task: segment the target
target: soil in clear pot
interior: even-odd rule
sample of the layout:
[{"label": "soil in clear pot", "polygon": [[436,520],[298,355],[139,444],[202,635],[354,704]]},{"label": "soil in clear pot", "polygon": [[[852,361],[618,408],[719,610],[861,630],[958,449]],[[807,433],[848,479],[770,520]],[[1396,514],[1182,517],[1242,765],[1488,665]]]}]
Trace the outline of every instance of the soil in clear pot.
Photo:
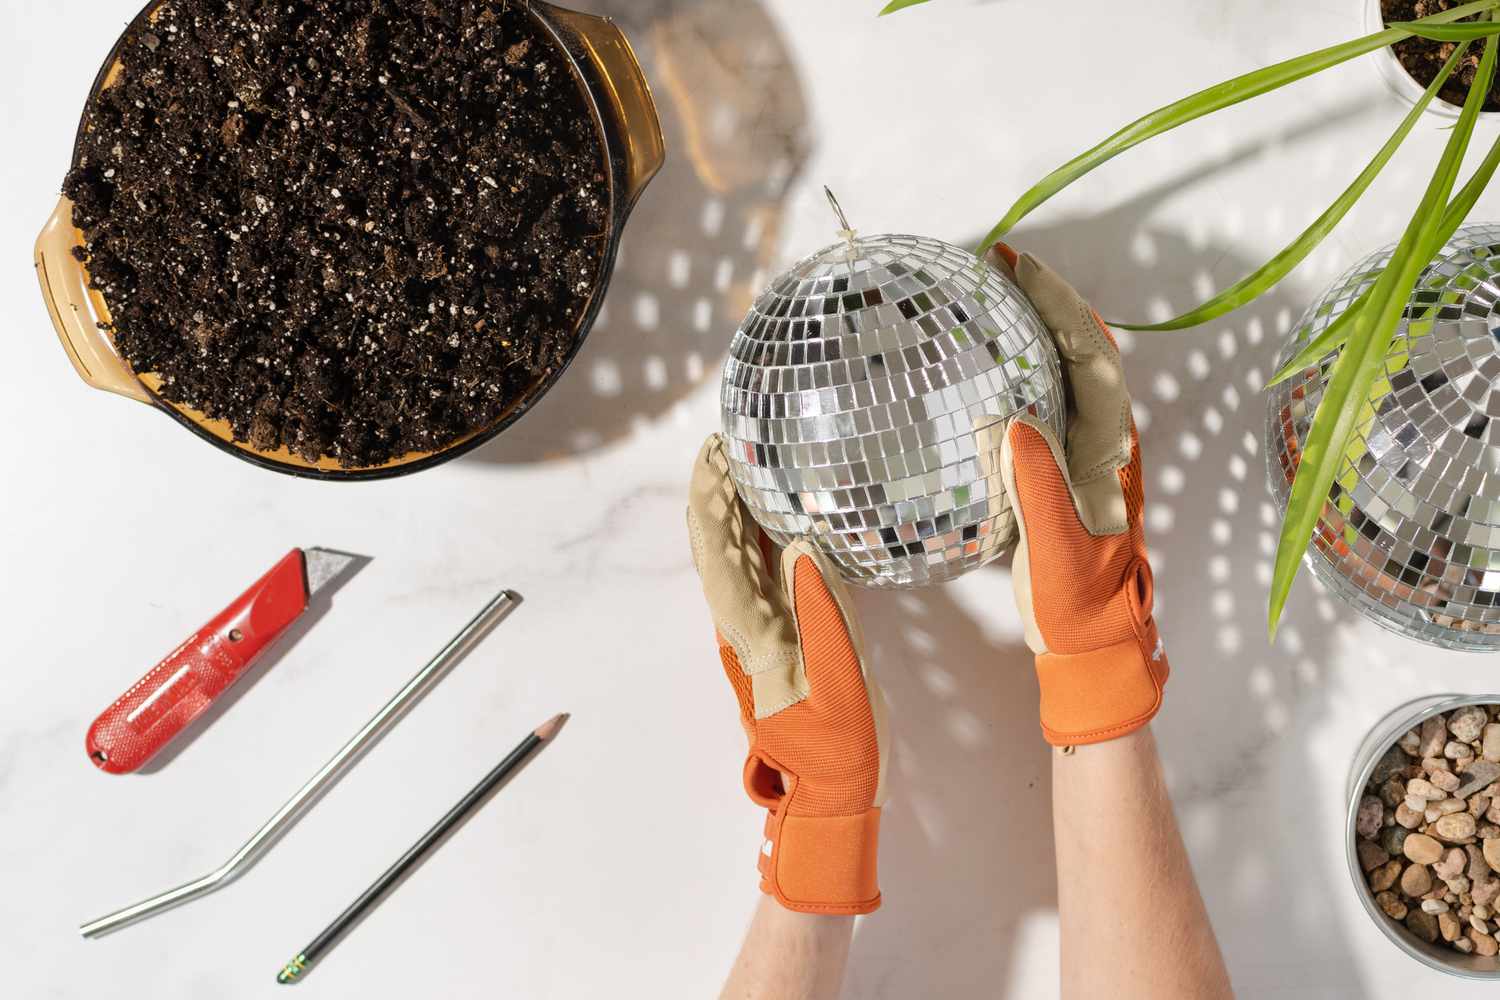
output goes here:
[{"label": "soil in clear pot", "polygon": [[[1424,88],[1434,80],[1456,47],[1455,42],[1442,42],[1418,38],[1409,38],[1393,44],[1392,49],[1403,68]],[[1382,15],[1386,23],[1416,20],[1460,6],[1469,0],[1381,0]],[[1454,106],[1462,106],[1476,74],[1483,50],[1483,42],[1471,43],[1460,65],[1440,90],[1438,96]],[[1481,110],[1500,111],[1500,75],[1496,81]]]},{"label": "soil in clear pot", "polygon": [[65,181],[91,282],[110,306],[114,344],[136,373],[157,373],[164,398],[229,422],[237,439],[267,451],[283,445],[309,462],[333,457],[344,467],[369,467],[413,451],[434,451],[493,422],[539,378],[566,361],[598,271],[610,204],[602,149],[586,96],[552,39],[519,3],[494,0],[170,0],[128,32],[118,53],[122,71],[88,105],[74,167]]}]

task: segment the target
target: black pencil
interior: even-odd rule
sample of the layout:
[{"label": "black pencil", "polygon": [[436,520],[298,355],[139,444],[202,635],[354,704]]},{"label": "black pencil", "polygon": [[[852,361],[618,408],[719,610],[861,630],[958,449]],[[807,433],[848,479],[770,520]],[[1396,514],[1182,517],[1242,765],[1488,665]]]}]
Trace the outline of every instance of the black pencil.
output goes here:
[{"label": "black pencil", "polygon": [[299,982],[304,973],[371,909],[453,829],[484,802],[488,795],[545,742],[555,736],[568,716],[564,713],[554,717],[531,733],[497,765],[344,911],[293,959],[286,963],[277,976],[277,983],[292,984]]}]

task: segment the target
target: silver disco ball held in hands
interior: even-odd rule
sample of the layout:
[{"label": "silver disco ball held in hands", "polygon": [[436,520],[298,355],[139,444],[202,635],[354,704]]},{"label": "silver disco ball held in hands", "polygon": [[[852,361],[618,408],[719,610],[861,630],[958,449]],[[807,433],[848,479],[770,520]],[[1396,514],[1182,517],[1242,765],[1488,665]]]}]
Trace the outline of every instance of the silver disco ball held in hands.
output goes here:
[{"label": "silver disco ball held in hands", "polygon": [[874,587],[910,587],[954,578],[994,559],[1011,540],[1009,504],[1002,487],[992,488],[977,453],[974,426],[979,418],[1029,412],[1063,433],[1064,398],[1059,363],[1050,335],[1021,291],[999,271],[965,250],[931,239],[893,234],[858,239],[845,223],[844,239],[806,258],[775,278],[755,303],[733,339],[721,384],[722,426],[732,477],[752,516],[779,545],[801,535],[814,541],[852,582]]},{"label": "silver disco ball held in hands", "polygon": [[[1376,382],[1322,513],[1306,559],[1319,580],[1375,622],[1404,635],[1444,647],[1480,651],[1500,650],[1500,339],[1500,225],[1472,225],[1458,231],[1420,278],[1386,359],[1386,377]],[[1336,359],[1336,353],[1270,391],[1267,437],[1271,490],[1284,514],[1303,441]],[[1282,354],[1280,364],[1328,327],[1374,282],[1393,251],[1388,247],[1369,256],[1345,273],[1306,314]]]}]

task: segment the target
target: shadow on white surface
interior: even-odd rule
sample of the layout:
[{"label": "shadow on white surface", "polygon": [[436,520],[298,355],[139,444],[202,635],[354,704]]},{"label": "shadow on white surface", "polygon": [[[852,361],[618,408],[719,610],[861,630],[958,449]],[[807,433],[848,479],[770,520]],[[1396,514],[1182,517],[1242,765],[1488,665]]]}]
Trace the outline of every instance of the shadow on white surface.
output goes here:
[{"label": "shadow on white surface", "polygon": [[[1331,712],[1327,667],[1335,625],[1354,617],[1308,582],[1298,583],[1274,648],[1265,639],[1265,609],[1278,521],[1265,486],[1263,383],[1303,304],[1283,287],[1213,324],[1188,332],[1120,334],[1141,432],[1147,491],[1147,535],[1157,576],[1157,612],[1174,668],[1163,710],[1154,724],[1177,809],[1223,949],[1243,991],[1265,980],[1269,951],[1275,968],[1327,968],[1328,983],[1299,983],[1313,995],[1365,995],[1350,946],[1329,914],[1330,900],[1350,891],[1345,871],[1321,867],[1329,852],[1310,849],[1306,836],[1339,836],[1333,830],[1284,828],[1241,800],[1282,798],[1269,787],[1326,766],[1301,739]],[[994,997],[1021,980],[1027,918],[1056,914],[1049,759],[1037,729],[1035,684],[1026,647],[996,642],[948,587],[894,597],[863,595],[879,676],[889,693],[896,736],[892,796],[883,826],[882,873],[886,907],[860,924],[846,997]],[[1157,203],[1274,143],[1306,138],[1367,108],[1348,106],[1265,141],[1245,145],[1114,209],[1076,221],[1024,226],[1012,242],[1052,264],[1106,315],[1136,321],[1176,315],[1262,262],[1151,222]],[[996,570],[983,572],[998,614],[1011,615],[1009,587]]]},{"label": "shadow on white surface", "polygon": [[573,366],[525,418],[469,458],[482,462],[520,465],[595,451],[627,435],[643,421],[659,419],[703,381],[718,379],[729,336],[766,280],[764,270],[776,251],[785,194],[807,155],[806,110],[799,76],[776,26],[760,3],[722,0],[601,0],[584,6],[615,18],[631,40],[653,89],[667,145],[667,160],[629,221],[603,311]]},{"label": "shadow on white surface", "polygon": [[[980,619],[957,599],[955,588],[933,587],[897,595],[857,593],[870,650],[890,705],[893,733],[891,796],[883,812],[881,839],[882,910],[860,922],[849,967],[845,997],[996,996],[996,986],[1010,981],[1022,922],[1037,912],[1055,912],[1056,896],[1052,841],[1049,752],[1036,725],[1037,690],[1030,652],[1019,639],[989,635]],[[1005,573],[988,569],[977,576],[1002,617],[1013,605]]]}]

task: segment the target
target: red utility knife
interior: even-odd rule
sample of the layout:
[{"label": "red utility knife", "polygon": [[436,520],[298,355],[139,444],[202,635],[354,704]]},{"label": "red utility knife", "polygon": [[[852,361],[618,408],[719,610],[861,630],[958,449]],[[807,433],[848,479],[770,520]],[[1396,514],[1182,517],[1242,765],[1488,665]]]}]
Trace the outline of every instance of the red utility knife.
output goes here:
[{"label": "red utility knife", "polygon": [[142,766],[182,731],[243,674],[276,639],[307,609],[311,595],[338,578],[358,557],[321,548],[293,549],[215,618],[164,658],[93,722],[86,736],[86,747],[90,760],[107,773],[128,773]]}]

